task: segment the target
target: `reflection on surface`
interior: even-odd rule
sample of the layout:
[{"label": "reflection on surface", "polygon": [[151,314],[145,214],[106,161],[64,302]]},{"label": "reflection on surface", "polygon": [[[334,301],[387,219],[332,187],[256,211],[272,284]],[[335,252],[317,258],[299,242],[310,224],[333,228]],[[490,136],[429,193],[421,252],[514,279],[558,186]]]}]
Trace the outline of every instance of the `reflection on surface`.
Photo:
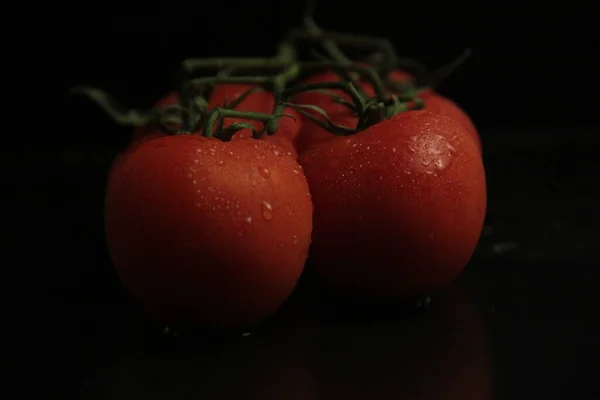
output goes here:
[{"label": "reflection on surface", "polygon": [[291,331],[278,329],[267,334],[255,334],[195,345],[188,342],[179,346],[159,352],[149,349],[142,353],[126,357],[119,362],[99,372],[85,385],[83,390],[85,399],[215,399],[285,399],[296,400],[316,398],[316,389],[302,356],[301,347],[293,344],[294,338]]},{"label": "reflection on surface", "polygon": [[380,315],[370,318],[358,315],[341,318],[335,308],[328,308],[319,302],[289,310],[285,320],[247,336],[237,335],[233,338],[214,340],[188,338],[184,344],[175,342],[167,346],[145,346],[98,371],[84,386],[84,399],[178,399],[182,398],[247,399],[438,399],[487,400],[492,398],[491,377],[491,360],[485,340],[483,324],[475,308],[465,294],[453,289],[435,299],[430,309],[418,315]]},{"label": "reflection on surface", "polygon": [[434,301],[430,310],[412,318],[379,319],[360,324],[352,323],[342,323],[323,325],[314,343],[311,366],[319,387],[320,399],[434,399],[487,400],[492,399],[492,363],[484,332],[484,325],[475,307],[464,293],[453,289]]}]

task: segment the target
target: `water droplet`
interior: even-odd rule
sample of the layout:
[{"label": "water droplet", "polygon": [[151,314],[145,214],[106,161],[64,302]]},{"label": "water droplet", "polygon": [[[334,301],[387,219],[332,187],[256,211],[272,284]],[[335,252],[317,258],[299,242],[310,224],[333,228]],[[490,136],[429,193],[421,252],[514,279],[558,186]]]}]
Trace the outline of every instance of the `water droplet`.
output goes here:
[{"label": "water droplet", "polygon": [[276,148],[272,148],[272,152],[277,156],[279,156],[281,154],[280,151]]},{"label": "water droplet", "polygon": [[191,182],[195,185],[197,184],[197,183],[196,179],[195,179]]},{"label": "water droplet", "polygon": [[298,169],[294,168],[293,171],[297,176],[298,174],[299,176],[300,172]]},{"label": "water droplet", "polygon": [[262,202],[262,214],[264,219],[267,220],[271,220],[273,217],[273,208],[271,204],[264,200]]},{"label": "water droplet", "polygon": [[397,149],[394,147],[393,149],[392,147],[392,152],[395,153],[396,153]]},{"label": "water droplet", "polygon": [[265,167],[258,167],[258,172],[259,170],[260,175],[266,179],[269,178],[271,173],[269,169]]},{"label": "water droplet", "polygon": [[293,240],[292,240],[294,244],[297,244],[299,240],[297,236],[295,234],[293,237]]},{"label": "water droplet", "polygon": [[229,151],[228,154],[232,156],[235,154],[231,151]]},{"label": "water droplet", "polygon": [[370,146],[366,146],[368,147],[365,149],[370,150]]},{"label": "water droplet", "polygon": [[252,222],[252,218],[251,216],[247,216],[249,217],[245,218],[245,222],[248,224],[251,224]]},{"label": "water droplet", "polygon": [[224,161],[222,160],[218,160],[217,163],[217,165],[222,166],[224,163]]}]

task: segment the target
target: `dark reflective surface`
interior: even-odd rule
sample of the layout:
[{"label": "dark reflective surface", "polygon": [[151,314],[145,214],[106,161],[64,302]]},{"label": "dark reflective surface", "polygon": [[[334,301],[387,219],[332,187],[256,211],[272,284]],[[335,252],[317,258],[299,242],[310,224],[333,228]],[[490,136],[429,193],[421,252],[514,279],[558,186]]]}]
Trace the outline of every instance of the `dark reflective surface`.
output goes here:
[{"label": "dark reflective surface", "polygon": [[[312,279],[305,279],[282,313],[251,332],[231,332],[225,335],[207,334],[167,334],[144,317],[122,290],[110,264],[103,241],[102,224],[103,181],[113,153],[65,151],[58,163],[51,155],[40,151],[36,156],[46,167],[23,168],[32,180],[13,182],[15,192],[34,182],[39,194],[22,199],[31,209],[25,216],[14,216],[15,233],[29,240],[40,239],[36,250],[60,261],[60,265],[39,266],[40,279],[20,281],[33,293],[41,293],[43,300],[34,302],[36,330],[27,339],[30,365],[43,377],[43,392],[63,390],[87,399],[185,399],[189,398],[318,399],[584,399],[599,398],[594,379],[598,377],[598,317],[600,197],[594,187],[600,174],[598,136],[591,132],[581,134],[498,132],[484,136],[490,195],[488,222],[479,249],[467,269],[453,287],[432,297],[429,307],[387,304],[368,308],[344,304],[330,297]],[[33,236],[26,226],[29,221],[40,228]],[[22,252],[22,266],[35,264],[24,262],[32,251]]]},{"label": "dark reflective surface", "polygon": [[85,398],[119,399],[132,398],[185,398],[194,394],[221,398],[293,399],[339,398],[349,399],[388,398],[391,394],[395,398],[492,399],[492,361],[482,319],[474,304],[463,291],[455,288],[438,296],[428,310],[396,309],[396,316],[386,309],[386,316],[376,310],[369,316],[362,311],[351,311],[322,298],[318,304],[298,303],[287,309],[287,317],[257,331],[227,338],[198,340],[197,336],[163,338],[163,345],[169,345],[169,350],[150,345],[124,355],[93,374],[84,384]]}]

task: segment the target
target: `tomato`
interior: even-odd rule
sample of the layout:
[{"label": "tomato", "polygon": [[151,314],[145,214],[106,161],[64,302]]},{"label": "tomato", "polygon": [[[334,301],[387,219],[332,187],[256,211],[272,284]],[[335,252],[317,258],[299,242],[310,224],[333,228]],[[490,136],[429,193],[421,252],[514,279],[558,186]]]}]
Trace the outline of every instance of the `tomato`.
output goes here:
[{"label": "tomato", "polygon": [[106,237],[110,254],[119,276],[134,298],[154,317],[167,324],[199,326],[233,326],[254,324],[273,313],[291,293],[303,269],[311,239],[312,219],[312,205],[306,180],[297,161],[285,155],[277,145],[262,140],[244,139],[227,142],[195,135],[175,135],[156,138],[139,144],[117,160],[108,181],[105,208]]},{"label": "tomato", "polygon": [[417,296],[431,292],[451,282],[463,269],[471,257],[480,236],[486,209],[486,188],[484,167],[476,144],[462,125],[450,118],[424,110],[406,112],[372,126],[352,136],[333,139],[314,146],[299,156],[308,180],[315,208],[312,250],[315,272],[332,285],[344,291],[358,293],[405,296]]}]

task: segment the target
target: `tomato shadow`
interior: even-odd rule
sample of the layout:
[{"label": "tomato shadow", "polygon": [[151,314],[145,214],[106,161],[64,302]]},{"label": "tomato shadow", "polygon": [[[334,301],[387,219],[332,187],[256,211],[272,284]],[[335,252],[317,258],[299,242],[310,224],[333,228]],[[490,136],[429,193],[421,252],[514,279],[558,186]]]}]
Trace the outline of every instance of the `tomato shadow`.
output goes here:
[{"label": "tomato shadow", "polygon": [[243,334],[223,333],[209,338],[206,334],[192,334],[188,332],[182,336],[174,334],[164,334],[142,344],[134,345],[110,362],[97,369],[83,383],[80,394],[82,399],[130,399],[134,398],[153,399],[175,399],[196,397],[210,399],[236,399],[240,398],[261,399],[307,399],[316,398],[316,388],[305,358],[306,341],[309,336],[298,325],[290,324]]},{"label": "tomato shadow", "polygon": [[313,346],[309,357],[311,370],[319,387],[320,399],[386,399],[390,398],[484,400],[493,398],[492,377],[492,360],[483,322],[478,311],[466,293],[454,287],[439,294],[437,299],[419,318],[391,317],[340,319],[327,317],[319,322],[319,331],[313,337]]},{"label": "tomato shadow", "polygon": [[388,319],[409,319],[418,318],[427,313],[431,305],[439,296],[436,292],[428,296],[403,298],[384,296],[363,295],[354,293],[341,292],[327,285],[314,274],[309,261],[295,291],[281,310],[281,315],[275,316],[274,319],[290,317],[296,318],[298,314],[313,315],[330,322],[343,323],[347,322],[352,323],[357,320],[366,321]]}]

